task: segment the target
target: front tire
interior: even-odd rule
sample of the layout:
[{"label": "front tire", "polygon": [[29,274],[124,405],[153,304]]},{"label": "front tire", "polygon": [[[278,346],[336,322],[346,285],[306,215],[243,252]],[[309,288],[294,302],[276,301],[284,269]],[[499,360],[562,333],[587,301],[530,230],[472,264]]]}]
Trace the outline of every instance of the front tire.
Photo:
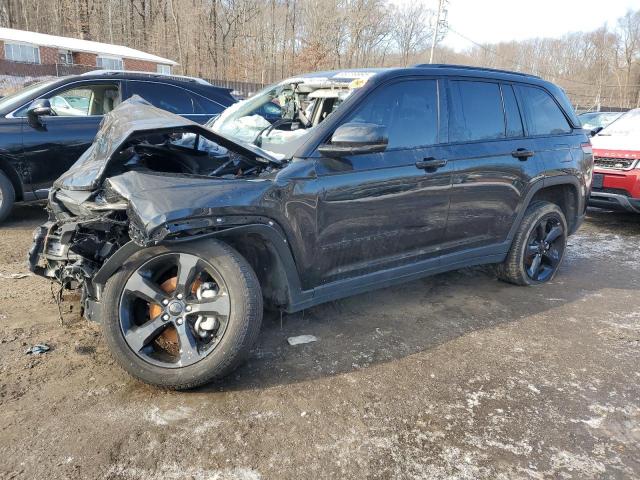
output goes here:
[{"label": "front tire", "polygon": [[230,246],[217,240],[206,240],[169,247],[161,246],[144,249],[134,256],[108,281],[104,291],[102,324],[104,337],[116,361],[132,376],[149,384],[177,390],[193,388],[228,375],[246,358],[259,333],[263,311],[262,294],[256,275],[244,258]]},{"label": "front tire", "polygon": [[15,190],[10,180],[5,173],[0,170],[0,224],[7,218],[11,211],[15,202]]},{"label": "front tire", "polygon": [[496,267],[498,278],[504,281],[518,285],[525,286],[537,285],[551,281],[555,276],[562,261],[566,247],[568,229],[566,219],[561,209],[555,204],[548,202],[536,202],[527,209],[504,262]]}]

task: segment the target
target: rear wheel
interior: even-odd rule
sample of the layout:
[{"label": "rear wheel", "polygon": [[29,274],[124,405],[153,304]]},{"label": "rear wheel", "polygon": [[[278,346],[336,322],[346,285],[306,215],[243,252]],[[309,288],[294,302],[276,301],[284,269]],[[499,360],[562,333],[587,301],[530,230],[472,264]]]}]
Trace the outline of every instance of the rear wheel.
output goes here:
[{"label": "rear wheel", "polygon": [[534,285],[548,282],[553,279],[558,270],[566,249],[568,228],[564,214],[558,206],[549,202],[536,202],[527,209],[518,231],[515,236],[510,250],[505,261],[497,267],[498,277],[502,280],[519,285]]},{"label": "rear wheel", "polygon": [[174,247],[153,247],[142,251],[107,282],[104,295],[103,331],[107,342],[117,362],[133,376],[145,382],[169,388],[180,389],[192,388],[227,375],[246,357],[259,332],[262,316],[262,294],[255,274],[243,257],[226,244],[213,240]]},{"label": "rear wheel", "polygon": [[15,190],[10,180],[4,172],[0,171],[0,222],[4,221],[7,218],[11,211],[15,202]]}]

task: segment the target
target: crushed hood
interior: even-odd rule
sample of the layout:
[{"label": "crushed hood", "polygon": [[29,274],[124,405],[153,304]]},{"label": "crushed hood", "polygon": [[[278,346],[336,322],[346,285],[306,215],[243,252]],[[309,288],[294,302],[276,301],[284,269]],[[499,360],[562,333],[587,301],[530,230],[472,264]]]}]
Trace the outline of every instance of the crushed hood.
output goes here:
[{"label": "crushed hood", "polygon": [[[187,218],[209,218],[213,215],[246,215],[246,205],[253,205],[257,211],[263,214],[268,207],[274,208],[273,200],[269,198],[268,193],[274,183],[269,179],[223,179],[217,178],[173,176],[169,174],[132,172],[108,178],[109,186],[128,201],[131,210],[134,214],[140,227],[148,234],[165,224]],[[259,204],[265,208],[264,212],[260,211]]]},{"label": "crushed hood", "polygon": [[161,134],[176,132],[189,132],[197,134],[233,151],[262,163],[281,164],[279,160],[256,146],[237,142],[185,118],[152,106],[139,96],[135,96],[122,103],[104,117],[99,130],[93,143],[67,172],[58,178],[54,184],[54,187],[69,190],[93,190],[99,186],[110,163],[124,144],[133,136],[143,133],[150,134],[156,133]]}]

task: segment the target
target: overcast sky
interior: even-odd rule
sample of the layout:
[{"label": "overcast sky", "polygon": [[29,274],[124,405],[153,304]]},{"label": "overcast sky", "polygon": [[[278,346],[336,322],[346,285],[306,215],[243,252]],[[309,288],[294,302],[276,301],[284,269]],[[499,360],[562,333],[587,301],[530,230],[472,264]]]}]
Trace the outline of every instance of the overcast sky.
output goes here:
[{"label": "overcast sky", "polygon": [[[559,37],[566,33],[574,31],[587,31],[595,29],[607,22],[610,26],[614,26],[618,17],[622,16],[629,9],[640,9],[640,0],[473,0],[449,0],[449,23],[452,28],[467,37],[479,43],[526,39],[536,37]],[[470,43],[452,32],[449,32],[444,43],[458,50],[469,47]],[[417,0],[423,2],[427,7],[436,8],[438,0]],[[416,0],[393,0],[396,4]]]}]

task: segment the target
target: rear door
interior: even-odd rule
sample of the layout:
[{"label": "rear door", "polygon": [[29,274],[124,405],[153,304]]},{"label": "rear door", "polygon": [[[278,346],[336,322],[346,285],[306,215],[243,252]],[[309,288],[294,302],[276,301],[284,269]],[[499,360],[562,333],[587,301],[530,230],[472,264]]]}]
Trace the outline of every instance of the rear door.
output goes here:
[{"label": "rear door", "polygon": [[388,128],[389,143],[386,152],[344,156],[340,158],[319,157],[316,162],[317,180],[311,182],[318,193],[317,222],[318,249],[315,264],[318,284],[435,257],[443,240],[449,203],[451,172],[447,163],[425,170],[415,166],[426,158],[443,158],[439,125],[441,114],[438,100],[439,82],[435,78],[398,81],[381,86],[368,95],[341,124],[352,122],[374,123]]},{"label": "rear door", "polygon": [[[41,96],[50,100],[55,115],[40,117],[41,125],[32,125],[23,117],[23,161],[29,173],[31,188],[37,198],[46,198],[48,191],[54,180],[67,170],[93,142],[103,116],[114,108],[120,101],[120,81],[80,81],[68,84]],[[27,106],[13,115],[25,117]]]},{"label": "rear door", "polygon": [[444,252],[483,256],[491,254],[493,249],[500,250],[500,244],[506,240],[509,230],[517,215],[518,207],[529,184],[540,171],[540,160],[535,148],[535,142],[525,137],[521,114],[512,85],[489,80],[451,79],[449,83],[449,161],[453,166],[451,200]]},{"label": "rear door", "polygon": [[126,98],[137,95],[143,98],[154,106],[178,115],[188,118],[193,121],[202,124],[206,123],[210,118],[221,113],[225,107],[203,96],[186,89],[179,86],[160,82],[141,80],[128,80],[126,83]]},{"label": "rear door", "polygon": [[566,170],[579,162],[583,157],[581,146],[583,133],[574,133],[572,128],[558,104],[548,92],[542,88],[528,85],[518,85],[517,89],[523,106],[523,110],[526,127],[529,137],[534,144],[536,154],[541,160],[548,175],[567,175]]}]

